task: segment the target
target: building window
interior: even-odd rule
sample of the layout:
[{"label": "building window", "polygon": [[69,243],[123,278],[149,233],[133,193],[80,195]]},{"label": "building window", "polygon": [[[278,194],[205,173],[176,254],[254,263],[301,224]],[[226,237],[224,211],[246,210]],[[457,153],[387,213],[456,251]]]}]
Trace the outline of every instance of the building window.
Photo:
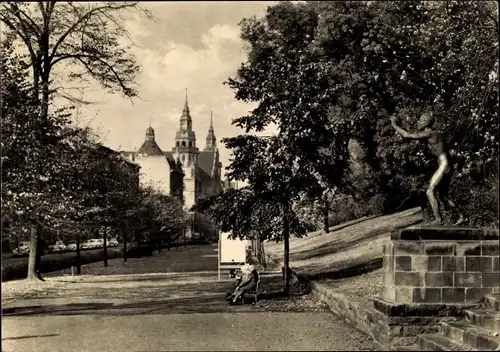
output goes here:
[{"label": "building window", "polygon": [[185,155],[182,155],[181,158],[182,162],[186,161],[185,160]]},{"label": "building window", "polygon": [[192,142],[190,141],[189,143],[189,147],[192,147]]},{"label": "building window", "polygon": [[192,167],[191,172],[191,177],[194,177],[194,170]]},{"label": "building window", "polygon": [[177,148],[178,147],[179,147],[180,144],[178,140],[176,143]]},{"label": "building window", "polygon": [[186,143],[184,140],[182,143],[182,147],[186,147]]}]

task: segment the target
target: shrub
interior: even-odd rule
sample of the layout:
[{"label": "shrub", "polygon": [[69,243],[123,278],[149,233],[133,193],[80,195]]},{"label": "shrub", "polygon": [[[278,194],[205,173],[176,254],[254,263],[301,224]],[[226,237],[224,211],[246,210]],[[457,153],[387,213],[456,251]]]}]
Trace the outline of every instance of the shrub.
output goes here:
[{"label": "shrub", "polygon": [[482,181],[476,182],[468,178],[457,179],[454,183],[453,195],[455,200],[460,206],[465,214],[469,219],[470,225],[492,227],[498,228],[499,216],[498,218],[499,202],[499,183],[498,178],[493,177]]},{"label": "shrub", "polygon": [[[66,253],[62,254],[58,254],[46,256],[41,258],[41,272],[44,273],[65,269],[77,264],[76,263],[76,253]],[[9,263],[2,263],[2,267],[1,271],[2,277],[2,282],[18,279],[23,279],[27,277],[28,260],[26,260]],[[81,251],[80,261],[81,265],[104,260],[104,250],[100,250],[96,251]],[[108,249],[108,259],[113,259],[122,257],[122,252],[117,249]]]}]

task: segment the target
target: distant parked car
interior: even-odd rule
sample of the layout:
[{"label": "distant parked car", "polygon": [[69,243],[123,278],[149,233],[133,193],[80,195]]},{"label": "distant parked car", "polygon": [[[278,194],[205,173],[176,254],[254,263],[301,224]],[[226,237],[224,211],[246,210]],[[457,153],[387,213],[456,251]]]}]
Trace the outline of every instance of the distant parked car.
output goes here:
[{"label": "distant parked car", "polygon": [[89,242],[90,248],[103,248],[104,244],[104,243],[103,239],[90,239]]},{"label": "distant parked car", "polygon": [[118,240],[116,239],[118,238],[111,238],[108,243],[108,246],[111,247],[117,247],[119,244]]},{"label": "distant parked car", "polygon": [[76,241],[70,241],[66,247],[66,251],[75,251],[77,250],[77,246]]},{"label": "distant parked car", "polygon": [[[58,241],[53,245],[49,245],[48,249],[50,250],[48,251],[54,253],[59,252],[64,252],[66,251],[66,247],[63,242],[64,241]],[[76,251],[76,248],[75,249]]]},{"label": "distant parked car", "polygon": [[13,251],[13,255],[16,256],[22,256],[29,255],[30,251],[30,243],[28,242],[20,242],[17,247]]},{"label": "distant parked car", "polygon": [[89,249],[93,248],[91,243],[90,240],[86,240],[86,241],[81,242],[80,248],[83,250],[88,249]]}]

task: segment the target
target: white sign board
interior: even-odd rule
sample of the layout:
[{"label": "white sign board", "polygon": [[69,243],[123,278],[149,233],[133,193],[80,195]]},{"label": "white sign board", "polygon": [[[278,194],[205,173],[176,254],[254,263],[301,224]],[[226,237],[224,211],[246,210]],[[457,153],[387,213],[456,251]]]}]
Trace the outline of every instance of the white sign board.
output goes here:
[{"label": "white sign board", "polygon": [[220,280],[220,268],[235,269],[240,267],[246,263],[246,251],[248,244],[246,240],[234,239],[228,239],[229,233],[223,233],[221,232],[219,236],[219,263],[218,267],[219,275]]}]

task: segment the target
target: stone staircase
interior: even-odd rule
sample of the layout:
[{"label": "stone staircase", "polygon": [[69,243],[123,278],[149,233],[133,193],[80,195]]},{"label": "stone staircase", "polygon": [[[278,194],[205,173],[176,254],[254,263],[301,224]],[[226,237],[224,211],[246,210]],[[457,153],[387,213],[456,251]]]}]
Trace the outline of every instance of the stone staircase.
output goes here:
[{"label": "stone staircase", "polygon": [[416,345],[414,345],[398,348],[398,350],[415,351],[423,350],[430,351],[500,351],[500,294],[491,294],[485,296],[485,308],[465,310],[465,318],[459,321],[451,322],[441,322],[442,331],[438,333],[418,335]]}]

